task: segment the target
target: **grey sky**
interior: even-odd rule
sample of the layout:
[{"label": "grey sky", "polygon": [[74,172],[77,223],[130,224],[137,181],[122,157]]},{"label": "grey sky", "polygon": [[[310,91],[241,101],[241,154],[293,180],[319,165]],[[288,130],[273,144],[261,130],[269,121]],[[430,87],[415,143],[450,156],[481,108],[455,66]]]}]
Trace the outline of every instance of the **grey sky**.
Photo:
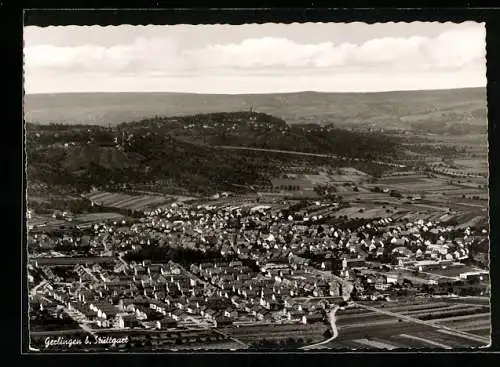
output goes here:
[{"label": "grey sky", "polygon": [[367,91],[452,88],[482,86],[486,84],[485,47],[485,25],[469,22],[460,24],[446,23],[382,23],[370,25],[362,23],[334,23],[219,25],[134,26],[102,27],[26,27],[24,36],[25,44],[25,89],[27,93],[47,93],[87,91],[165,91],[211,93],[263,93],[307,90],[324,91]]}]

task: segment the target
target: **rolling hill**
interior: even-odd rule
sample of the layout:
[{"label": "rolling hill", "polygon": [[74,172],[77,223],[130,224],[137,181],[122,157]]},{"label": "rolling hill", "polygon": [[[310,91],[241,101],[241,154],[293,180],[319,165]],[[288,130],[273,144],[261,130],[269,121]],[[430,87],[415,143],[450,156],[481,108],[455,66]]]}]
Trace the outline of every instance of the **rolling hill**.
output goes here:
[{"label": "rolling hill", "polygon": [[[27,137],[26,148],[28,162],[27,172],[30,182],[82,192],[93,187],[118,187],[124,184],[184,189],[188,192],[205,193],[220,189],[230,191],[237,187],[268,185],[271,179],[289,166],[309,167],[318,166],[338,167],[349,164],[371,174],[380,174],[385,168],[379,164],[371,164],[367,161],[375,159],[393,159],[400,152],[399,140],[377,133],[365,133],[339,129],[299,124],[289,127],[283,120],[261,113],[251,115],[247,112],[229,112],[216,114],[179,117],[174,119],[157,117],[127,124],[120,124],[111,129],[104,127],[90,126],[26,124]],[[318,156],[286,154],[266,151],[270,148],[307,153],[322,153]],[[260,148],[253,151],[233,149],[230,153],[219,146],[228,143],[241,147]],[[349,157],[345,162],[324,154],[337,154]],[[365,163],[350,158],[366,158]]]},{"label": "rolling hill", "polygon": [[372,126],[377,128],[430,129],[437,125],[453,128],[459,122],[480,132],[486,132],[487,126],[486,88],[470,88],[449,90],[385,92],[375,93],[328,93],[308,92],[277,94],[219,95],[171,93],[79,93],[57,94],[37,94],[25,96],[25,121],[46,124],[50,123],[112,125],[160,115],[169,116],[176,116],[225,111],[232,112],[247,110],[252,107],[258,111],[282,118],[289,124],[310,122],[319,123],[333,123],[338,126]]}]

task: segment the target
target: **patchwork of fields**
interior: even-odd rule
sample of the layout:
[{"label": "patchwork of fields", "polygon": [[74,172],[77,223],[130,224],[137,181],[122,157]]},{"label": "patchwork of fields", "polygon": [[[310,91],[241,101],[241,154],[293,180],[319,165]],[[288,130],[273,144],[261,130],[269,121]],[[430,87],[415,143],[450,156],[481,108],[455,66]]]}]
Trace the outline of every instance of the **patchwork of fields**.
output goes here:
[{"label": "patchwork of fields", "polygon": [[[337,311],[337,324],[339,332],[339,337],[330,342],[325,344],[321,348],[369,350],[384,350],[416,348],[425,349],[479,348],[489,344],[491,325],[489,305],[482,303],[456,303],[446,300],[423,300],[407,304],[401,303],[375,304],[379,312],[358,307]],[[416,320],[412,321],[408,317]]]},{"label": "patchwork of fields", "polygon": [[449,190],[459,189],[461,188],[448,183],[449,180],[441,178],[429,178],[422,175],[410,175],[406,176],[390,176],[379,179],[376,184],[368,186],[382,186],[385,188],[402,192],[409,192],[413,193],[420,192],[448,191]]},{"label": "patchwork of fields", "polygon": [[140,195],[136,196],[122,193],[98,192],[94,192],[87,195],[87,198],[96,204],[102,206],[136,211],[149,209],[158,207],[159,206],[171,202],[171,199],[162,196],[144,195]]},{"label": "patchwork of fields", "polygon": [[[117,213],[109,212],[101,212],[97,213],[91,213],[79,214],[75,215],[71,221],[72,225],[77,225],[81,226],[88,225],[92,224],[96,222],[101,222],[111,220],[118,220],[124,217],[122,215]],[[30,228],[56,228],[67,225],[69,223],[63,219],[58,219],[48,215],[38,215],[33,217],[27,221]]]}]

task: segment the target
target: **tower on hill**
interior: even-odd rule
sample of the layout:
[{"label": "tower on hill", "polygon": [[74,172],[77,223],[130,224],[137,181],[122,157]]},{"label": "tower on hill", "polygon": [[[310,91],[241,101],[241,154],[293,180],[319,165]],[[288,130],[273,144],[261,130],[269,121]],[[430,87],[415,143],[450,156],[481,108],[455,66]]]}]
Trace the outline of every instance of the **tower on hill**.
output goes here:
[{"label": "tower on hill", "polygon": [[249,113],[250,111],[250,121],[254,121],[256,120],[256,116],[254,116],[253,104],[252,106],[251,104],[250,108]]}]

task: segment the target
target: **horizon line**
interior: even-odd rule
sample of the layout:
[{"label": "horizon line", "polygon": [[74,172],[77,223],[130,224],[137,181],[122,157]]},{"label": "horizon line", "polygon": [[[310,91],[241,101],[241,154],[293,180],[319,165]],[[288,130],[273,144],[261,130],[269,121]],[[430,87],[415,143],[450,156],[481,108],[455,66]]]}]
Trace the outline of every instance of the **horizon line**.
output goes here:
[{"label": "horizon line", "polygon": [[372,94],[381,93],[404,92],[415,92],[438,91],[473,89],[479,89],[486,88],[487,84],[482,86],[470,86],[466,87],[444,88],[418,89],[399,89],[391,90],[369,91],[325,91],[303,90],[284,92],[254,92],[232,93],[223,93],[187,92],[165,91],[76,91],[54,92],[44,92],[28,93],[24,92],[24,96],[43,95],[52,95],[75,94],[170,94],[201,95],[218,95],[222,96],[255,95],[291,94],[307,93],[326,94]]}]

